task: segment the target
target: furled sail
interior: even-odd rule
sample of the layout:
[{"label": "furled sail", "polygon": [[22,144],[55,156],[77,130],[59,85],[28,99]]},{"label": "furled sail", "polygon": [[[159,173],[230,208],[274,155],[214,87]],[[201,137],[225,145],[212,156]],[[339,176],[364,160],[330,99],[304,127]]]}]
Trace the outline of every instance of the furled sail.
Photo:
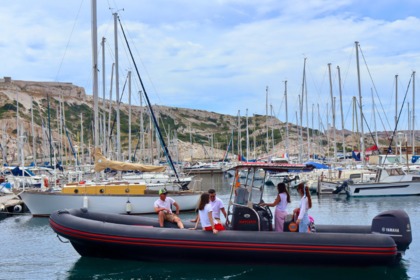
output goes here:
[{"label": "furled sail", "polygon": [[100,172],[108,168],[118,171],[131,171],[154,172],[163,172],[167,169],[165,166],[161,166],[147,165],[133,163],[117,161],[113,161],[106,158],[102,153],[100,148],[96,147],[94,153],[95,163],[94,168],[95,172]]}]

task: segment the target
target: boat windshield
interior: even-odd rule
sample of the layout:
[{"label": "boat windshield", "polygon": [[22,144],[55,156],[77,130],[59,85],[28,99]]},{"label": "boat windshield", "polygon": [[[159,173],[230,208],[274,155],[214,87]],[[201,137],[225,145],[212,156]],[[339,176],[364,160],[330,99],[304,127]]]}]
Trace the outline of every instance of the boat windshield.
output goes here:
[{"label": "boat windshield", "polygon": [[388,169],[387,172],[389,176],[399,176],[404,175],[404,173],[401,168],[391,168],[393,169]]},{"label": "boat windshield", "polygon": [[264,179],[256,179],[256,175],[257,173],[250,170],[245,170],[247,171],[242,173],[247,175],[244,177],[240,178],[238,170],[237,169],[235,177],[235,186],[233,196],[234,194],[234,203],[242,205],[259,204],[262,200],[263,193],[264,189]]}]

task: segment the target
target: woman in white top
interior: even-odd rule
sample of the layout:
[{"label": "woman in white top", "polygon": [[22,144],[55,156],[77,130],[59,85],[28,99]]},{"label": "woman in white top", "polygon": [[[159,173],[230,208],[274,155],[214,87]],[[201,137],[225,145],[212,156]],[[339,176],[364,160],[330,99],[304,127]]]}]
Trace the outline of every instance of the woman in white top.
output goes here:
[{"label": "woman in white top", "polygon": [[297,188],[298,193],[302,196],[301,197],[299,212],[298,218],[296,222],[298,224],[300,233],[305,233],[309,232],[310,221],[308,213],[309,209],[312,207],[312,203],[310,194],[309,189],[304,183],[300,183]]},{"label": "woman in white top", "polygon": [[285,183],[279,183],[277,186],[278,191],[278,195],[276,197],[275,201],[272,203],[262,203],[259,205],[263,206],[276,207],[275,212],[275,231],[283,232],[284,230],[284,223],[287,216],[287,211],[286,211],[288,203],[290,203],[291,202],[289,193],[288,192]]},{"label": "woman in white top", "polygon": [[213,217],[213,209],[210,203],[210,194],[208,193],[203,193],[200,198],[200,200],[198,210],[198,219],[197,219],[195,227],[192,229],[196,229],[199,221],[201,222],[202,229],[206,231],[211,231],[215,234],[217,234],[219,230],[220,231],[225,229],[222,224],[217,223]]}]

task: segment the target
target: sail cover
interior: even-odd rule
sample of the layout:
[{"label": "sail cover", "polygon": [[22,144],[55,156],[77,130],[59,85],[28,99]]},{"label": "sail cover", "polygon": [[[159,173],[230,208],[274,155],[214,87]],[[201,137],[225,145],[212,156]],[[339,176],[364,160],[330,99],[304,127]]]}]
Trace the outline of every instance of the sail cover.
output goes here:
[{"label": "sail cover", "polygon": [[166,166],[161,166],[147,165],[132,163],[108,160],[102,153],[100,148],[95,148],[94,154],[95,162],[94,168],[95,172],[99,172],[104,170],[107,168],[118,171],[132,171],[137,170],[135,171],[150,172],[162,172],[166,170]]}]

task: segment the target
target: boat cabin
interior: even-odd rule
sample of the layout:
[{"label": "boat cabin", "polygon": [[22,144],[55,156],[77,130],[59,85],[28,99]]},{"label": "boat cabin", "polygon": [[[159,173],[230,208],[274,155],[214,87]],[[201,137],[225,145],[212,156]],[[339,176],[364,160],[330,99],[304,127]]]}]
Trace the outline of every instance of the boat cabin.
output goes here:
[{"label": "boat cabin", "polygon": [[[301,164],[285,164],[263,163],[243,163],[234,167],[235,175],[232,185],[228,208],[228,218],[229,229],[233,230],[254,231],[272,231],[273,214],[268,206],[260,206],[259,204],[263,201],[263,197],[265,185],[265,178],[269,172],[294,172],[311,171],[314,166]],[[244,180],[239,180],[241,170],[249,176]],[[258,176],[260,170],[264,170],[264,180],[261,180]]]},{"label": "boat cabin", "polygon": [[420,181],[420,175],[408,174],[399,166],[394,166],[390,167],[383,167],[377,168],[375,182],[379,183],[380,182],[392,182],[413,181]]}]

